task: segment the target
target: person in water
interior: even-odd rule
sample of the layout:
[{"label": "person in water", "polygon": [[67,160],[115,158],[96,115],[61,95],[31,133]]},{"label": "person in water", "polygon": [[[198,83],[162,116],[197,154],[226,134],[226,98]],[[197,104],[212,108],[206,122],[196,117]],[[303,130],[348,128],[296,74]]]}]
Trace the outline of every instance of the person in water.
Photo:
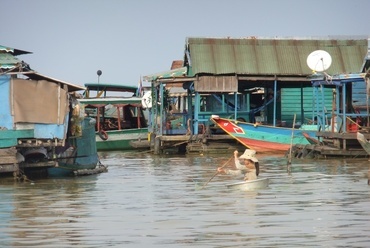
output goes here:
[{"label": "person in water", "polygon": [[258,175],[259,175],[259,164],[258,160],[255,156],[256,152],[255,150],[247,149],[246,149],[244,153],[238,158],[238,150],[234,151],[234,155],[235,165],[236,169],[225,169],[221,167],[218,168],[218,172],[233,175],[243,175],[244,173],[244,180],[256,180]]}]

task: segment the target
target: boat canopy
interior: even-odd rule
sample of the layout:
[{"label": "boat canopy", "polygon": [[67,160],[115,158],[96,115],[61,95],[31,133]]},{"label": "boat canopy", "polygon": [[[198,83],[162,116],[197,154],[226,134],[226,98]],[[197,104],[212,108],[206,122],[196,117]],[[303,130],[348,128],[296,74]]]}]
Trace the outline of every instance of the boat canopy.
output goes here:
[{"label": "boat canopy", "polygon": [[142,99],[138,97],[134,97],[124,98],[115,97],[113,98],[91,98],[79,99],[79,102],[87,106],[100,107],[105,106],[111,104],[111,105],[120,106],[131,105],[136,106],[140,106],[141,104]]},{"label": "boat canopy", "polygon": [[105,91],[124,92],[129,92],[136,93],[137,89],[137,87],[135,86],[122,85],[114,84],[110,84],[92,83],[87,83],[86,85],[85,83],[86,90],[91,91]]}]

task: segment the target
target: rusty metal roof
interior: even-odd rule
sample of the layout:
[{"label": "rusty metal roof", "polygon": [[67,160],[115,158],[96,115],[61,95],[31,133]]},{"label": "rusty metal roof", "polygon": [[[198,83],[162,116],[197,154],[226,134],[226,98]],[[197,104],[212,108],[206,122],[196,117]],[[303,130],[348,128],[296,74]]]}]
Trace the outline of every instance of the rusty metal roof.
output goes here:
[{"label": "rusty metal roof", "polygon": [[369,37],[362,36],[360,37],[341,37],[333,38],[329,37],[319,38],[258,38],[254,37],[240,38],[187,38],[185,57],[185,64],[189,66],[188,76],[193,76],[199,74],[211,74],[215,75],[220,74],[257,75],[268,75],[303,76],[313,74],[306,62],[308,55],[315,50],[325,50],[332,56],[332,63],[330,67],[326,72],[330,74],[356,73],[361,72],[367,55],[369,44]]},{"label": "rusty metal roof", "polygon": [[177,78],[183,78],[186,76],[187,72],[187,67],[181,67],[179,68],[174,69],[167,71],[161,72],[145,76],[143,78],[144,81],[154,81],[158,79],[162,79]]},{"label": "rusty metal roof", "polygon": [[183,67],[183,61],[181,60],[175,60],[172,62],[171,69],[171,70]]},{"label": "rusty metal roof", "polygon": [[13,54],[7,53],[0,53],[0,70],[3,69],[11,69],[21,65],[22,64],[20,60],[12,55]]},{"label": "rusty metal roof", "polygon": [[24,54],[30,54],[33,52],[30,52],[22,50],[9,47],[0,45],[0,52],[4,52],[14,54],[12,55],[16,56]]},{"label": "rusty metal roof", "polygon": [[25,74],[29,79],[34,80],[44,80],[61,84],[69,86],[68,87],[68,92],[72,92],[76,91],[85,90],[86,88],[82,86],[74,84],[57,79],[41,74],[37,72],[35,72],[31,73]]}]

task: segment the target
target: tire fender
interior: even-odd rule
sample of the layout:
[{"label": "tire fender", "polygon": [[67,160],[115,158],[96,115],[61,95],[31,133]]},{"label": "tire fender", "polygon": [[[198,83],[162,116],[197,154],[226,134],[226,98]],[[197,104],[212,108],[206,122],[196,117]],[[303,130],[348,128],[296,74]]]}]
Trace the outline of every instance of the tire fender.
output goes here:
[{"label": "tire fender", "polygon": [[101,129],[98,133],[99,137],[103,140],[107,140],[108,139],[108,135],[107,132]]}]

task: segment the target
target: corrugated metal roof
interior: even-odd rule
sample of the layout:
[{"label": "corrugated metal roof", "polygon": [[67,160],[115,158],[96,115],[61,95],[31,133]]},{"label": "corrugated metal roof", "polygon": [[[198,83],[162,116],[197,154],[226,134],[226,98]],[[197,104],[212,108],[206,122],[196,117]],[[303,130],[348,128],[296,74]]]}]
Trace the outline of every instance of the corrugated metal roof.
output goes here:
[{"label": "corrugated metal roof", "polygon": [[149,81],[147,82],[158,80],[156,79],[161,79],[178,78],[182,78],[186,76],[187,72],[187,67],[182,67],[180,68],[179,68],[171,70],[158,73],[145,76],[143,78],[144,81]]},{"label": "corrugated metal roof", "polygon": [[175,60],[172,62],[171,69],[171,70],[176,69],[183,67],[183,61],[181,60]]},{"label": "corrugated metal roof", "polygon": [[233,38],[187,38],[187,48],[191,57],[185,60],[185,64],[189,64],[191,67],[188,72],[188,76],[193,76],[201,73],[214,74],[263,75],[297,75],[301,76],[313,74],[306,62],[308,55],[315,50],[325,50],[331,55],[332,59],[331,67],[326,72],[330,74],[355,73],[361,72],[364,60],[367,55],[369,42],[367,36],[353,38],[353,37],[311,39],[285,38],[260,38],[252,37],[235,39]]},{"label": "corrugated metal roof", "polygon": [[44,75],[37,72],[32,72],[34,73],[29,73],[24,75],[33,80],[44,80],[61,84],[67,85],[68,87],[68,92],[72,92],[76,91],[85,90],[85,87],[77,85],[67,82]]},{"label": "corrugated metal roof", "polygon": [[[29,52],[7,47],[0,46],[0,75],[3,74],[13,73],[18,74],[22,74],[32,80],[45,80],[61,84],[68,85],[68,92],[78,91],[81,90],[85,90],[85,87],[84,87],[70,83],[50,77],[44,75],[34,71],[30,68],[28,64],[22,61],[15,57],[17,55],[31,53]],[[18,68],[20,70],[15,70]]]},{"label": "corrugated metal roof", "polygon": [[5,52],[13,54],[15,56],[23,54],[30,54],[31,52],[26,51],[13,48],[0,45],[0,52]]},{"label": "corrugated metal roof", "polygon": [[12,54],[8,53],[0,53],[0,69],[11,69],[21,65],[22,64],[20,60],[13,56]]}]

